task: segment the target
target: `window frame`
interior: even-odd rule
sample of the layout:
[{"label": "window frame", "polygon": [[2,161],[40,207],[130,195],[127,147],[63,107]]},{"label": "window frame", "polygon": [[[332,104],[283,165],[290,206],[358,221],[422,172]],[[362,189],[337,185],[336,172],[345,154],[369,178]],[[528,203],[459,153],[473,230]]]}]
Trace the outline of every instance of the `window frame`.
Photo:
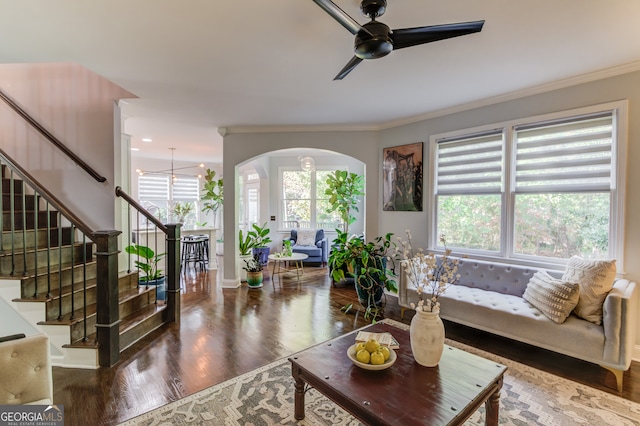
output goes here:
[{"label": "window frame", "polygon": [[[312,172],[311,186],[310,210],[311,212],[310,228],[313,229],[317,228],[318,221],[317,218],[317,200],[325,200],[329,197],[317,197],[317,193],[314,199],[313,196],[316,191],[317,185],[316,172],[333,172],[336,170],[348,170],[348,167],[332,166],[317,166]],[[305,172],[298,166],[278,166],[278,210],[277,223],[279,232],[289,232],[292,228],[284,227],[283,222],[284,197],[283,176],[284,172],[296,171]],[[325,228],[325,232],[330,232],[334,231],[333,229],[327,230]]]},{"label": "window frame", "polygon": [[[185,203],[193,203],[194,206],[195,220],[197,222],[201,221],[201,201],[200,199],[202,190],[201,185],[201,178],[194,176],[179,176],[177,180],[184,179],[194,179],[196,184],[196,198],[192,200],[187,198],[174,198],[174,184],[172,181],[172,177],[168,174],[152,173],[150,172],[138,177],[138,199],[141,203],[146,202],[166,202],[167,206],[167,220],[173,217],[172,209],[176,202]],[[166,181],[167,189],[166,195],[168,199],[146,198],[142,198],[140,190],[141,181],[144,181],[145,177],[159,177]]]},{"label": "window frame", "polygon": [[609,224],[609,257],[616,260],[618,271],[624,271],[624,221],[626,186],[626,160],[628,145],[628,99],[512,120],[438,134],[430,135],[429,142],[430,169],[428,175],[429,183],[427,187],[431,208],[427,209],[427,229],[431,230],[428,240],[429,249],[440,252],[445,249],[439,242],[437,234],[437,144],[442,140],[469,137],[479,134],[502,130],[505,141],[503,163],[504,176],[501,196],[502,210],[500,248],[497,253],[480,250],[451,247],[459,254],[472,256],[477,259],[559,270],[565,266],[568,259],[553,258],[514,253],[515,229],[515,190],[516,180],[515,171],[516,161],[515,132],[518,127],[547,123],[555,120],[579,119],[583,116],[600,113],[611,112],[613,121],[611,155],[611,172]]}]

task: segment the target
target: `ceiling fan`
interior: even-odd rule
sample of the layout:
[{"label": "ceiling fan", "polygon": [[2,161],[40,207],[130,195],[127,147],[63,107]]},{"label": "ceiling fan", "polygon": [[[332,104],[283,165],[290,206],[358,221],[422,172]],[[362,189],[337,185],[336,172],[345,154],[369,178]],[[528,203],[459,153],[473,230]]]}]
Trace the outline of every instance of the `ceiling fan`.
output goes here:
[{"label": "ceiling fan", "polygon": [[355,36],[355,55],[333,80],[340,80],[347,76],[363,59],[375,59],[385,56],[394,50],[469,34],[481,31],[485,20],[476,21],[391,30],[388,26],[375,19],[385,13],[387,0],[362,0],[360,7],[363,14],[371,19],[368,23],[361,25],[330,0],[312,0]]}]

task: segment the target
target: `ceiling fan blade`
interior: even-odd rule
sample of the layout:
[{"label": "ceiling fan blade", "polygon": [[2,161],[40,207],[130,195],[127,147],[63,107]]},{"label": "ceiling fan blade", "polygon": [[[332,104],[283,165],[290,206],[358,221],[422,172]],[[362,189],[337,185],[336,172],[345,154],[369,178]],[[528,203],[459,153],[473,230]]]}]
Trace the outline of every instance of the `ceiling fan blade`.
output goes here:
[{"label": "ceiling fan blade", "polygon": [[337,21],[342,25],[354,35],[356,35],[359,31],[364,30],[362,26],[339,7],[334,3],[330,0],[312,0],[323,9]]},{"label": "ceiling fan blade", "polygon": [[481,31],[485,21],[477,21],[429,26],[422,27],[393,30],[390,36],[392,40],[394,50],[455,37],[476,33]]},{"label": "ceiling fan blade", "polygon": [[334,79],[335,80],[341,80],[345,77],[361,62],[362,62],[362,59],[357,57],[358,56],[354,56],[347,64],[338,74]]}]

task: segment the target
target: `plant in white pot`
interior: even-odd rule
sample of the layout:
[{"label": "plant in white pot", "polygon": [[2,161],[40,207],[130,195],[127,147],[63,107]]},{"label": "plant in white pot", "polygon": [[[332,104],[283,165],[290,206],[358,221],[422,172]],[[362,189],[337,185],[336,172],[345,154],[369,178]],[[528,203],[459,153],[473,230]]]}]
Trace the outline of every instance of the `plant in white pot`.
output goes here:
[{"label": "plant in white pot", "polygon": [[434,252],[427,253],[421,249],[414,251],[410,231],[406,229],[407,241],[403,241],[398,237],[399,243],[398,257],[402,259],[401,264],[402,272],[408,281],[416,290],[419,299],[417,303],[411,303],[411,307],[417,312],[412,319],[410,329],[410,338],[412,352],[417,363],[427,367],[433,367],[438,365],[444,348],[445,332],[443,323],[439,316],[440,310],[439,296],[451,285],[456,283],[460,276],[458,270],[459,259],[451,257],[451,250],[447,248],[445,236],[441,236],[440,241],[444,248],[444,253],[437,256]]}]

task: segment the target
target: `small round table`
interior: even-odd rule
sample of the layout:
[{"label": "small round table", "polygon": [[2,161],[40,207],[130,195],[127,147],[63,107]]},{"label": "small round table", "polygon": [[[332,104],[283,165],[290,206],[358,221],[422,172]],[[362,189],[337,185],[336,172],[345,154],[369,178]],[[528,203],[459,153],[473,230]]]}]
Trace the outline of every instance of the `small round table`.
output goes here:
[{"label": "small round table", "polygon": [[289,256],[285,256],[280,253],[277,253],[268,255],[268,259],[274,262],[272,274],[272,282],[275,287],[275,279],[276,275],[280,275],[280,283],[282,286],[282,278],[281,274],[284,273],[289,272],[294,270],[294,268],[290,268],[288,269],[283,266],[285,262],[293,262],[297,276],[298,284],[300,283],[300,277],[303,273],[303,266],[302,261],[308,258],[308,254],[297,253],[293,253]]}]

